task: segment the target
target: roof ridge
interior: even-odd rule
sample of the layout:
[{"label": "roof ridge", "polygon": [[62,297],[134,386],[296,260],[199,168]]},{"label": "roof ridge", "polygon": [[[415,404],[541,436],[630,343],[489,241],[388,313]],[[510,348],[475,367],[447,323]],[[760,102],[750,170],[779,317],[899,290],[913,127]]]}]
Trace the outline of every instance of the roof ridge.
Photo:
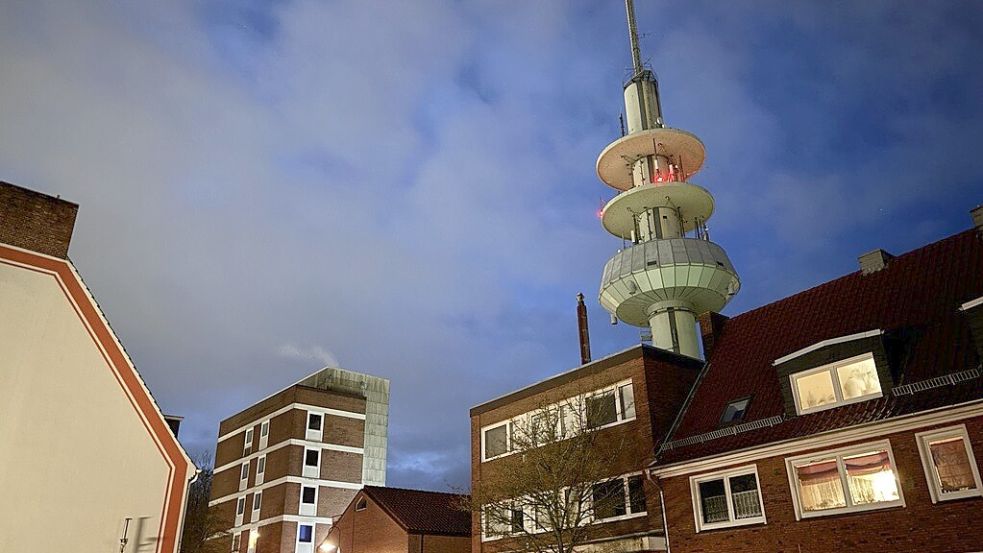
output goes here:
[{"label": "roof ridge", "polygon": [[362,487],[365,489],[378,489],[402,491],[406,491],[420,493],[424,493],[444,495],[452,495],[454,496],[469,495],[455,492],[446,492],[431,490],[426,490],[388,486],[381,486],[367,485]]},{"label": "roof ridge", "polygon": [[[736,320],[749,315],[755,314],[782,302],[795,298],[825,287],[830,286],[847,278],[858,276],[862,271],[858,270],[848,273],[820,283],[790,295],[779,298],[767,303],[735,315],[728,317],[730,321]],[[963,237],[963,235],[976,232],[976,228],[970,228],[942,238],[933,242],[917,247],[892,257],[894,262],[904,259],[914,254],[919,253],[927,249],[938,247],[947,242]]]}]

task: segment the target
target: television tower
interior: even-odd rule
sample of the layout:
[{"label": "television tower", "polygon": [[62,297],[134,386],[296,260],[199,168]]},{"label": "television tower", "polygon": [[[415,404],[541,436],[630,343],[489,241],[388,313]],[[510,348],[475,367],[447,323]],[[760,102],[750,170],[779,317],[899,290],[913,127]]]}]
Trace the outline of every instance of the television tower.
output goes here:
[{"label": "television tower", "polygon": [[627,134],[607,146],[598,157],[596,168],[600,180],[620,192],[602,209],[601,220],[605,230],[622,239],[624,246],[605,265],[600,288],[600,304],[615,317],[633,326],[650,327],[654,346],[696,358],[700,357],[695,317],[709,311],[719,312],[739,290],[740,280],[725,251],[709,239],[706,223],[714,211],[714,198],[705,188],[687,181],[701,169],[705,155],[704,144],[690,132],[664,126],[656,75],[642,63],[632,0],[625,0],[633,64],[633,74],[624,87],[624,96]]}]

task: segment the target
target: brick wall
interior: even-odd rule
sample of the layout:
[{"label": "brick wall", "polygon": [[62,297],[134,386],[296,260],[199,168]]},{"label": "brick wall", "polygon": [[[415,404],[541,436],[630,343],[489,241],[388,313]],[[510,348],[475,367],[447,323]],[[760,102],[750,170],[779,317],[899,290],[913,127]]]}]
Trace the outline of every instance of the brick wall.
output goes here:
[{"label": "brick wall", "polygon": [[411,534],[408,538],[408,549],[409,553],[470,553],[471,549],[471,538],[468,536],[453,536],[431,535]]},{"label": "brick wall", "polygon": [[[811,452],[807,450],[756,461],[767,524],[695,533],[693,506],[688,475],[663,479],[671,546],[674,552],[809,553],[840,551],[883,553],[890,551],[946,552],[977,551],[983,549],[983,525],[978,524],[983,511],[983,497],[932,503],[914,434],[932,428],[927,428],[891,434],[884,437],[822,448],[818,451],[885,439],[890,440],[906,506],[880,510],[813,518],[796,521],[785,458]],[[983,416],[965,421],[978,465],[983,466]],[[940,427],[953,426],[960,423],[950,423]]]},{"label": "brick wall", "polygon": [[[687,360],[646,347],[639,347],[563,375],[534,387],[533,393],[523,391],[474,409],[472,413],[471,443],[472,469],[472,489],[480,489],[482,479],[494,479],[497,471],[508,470],[511,456],[481,463],[481,428],[530,411],[551,403],[628,379],[632,380],[635,398],[636,419],[602,430],[604,439],[623,444],[620,455],[610,465],[610,476],[642,471],[653,457],[656,447],[664,437],[689,391],[702,363]],[[623,536],[640,532],[661,532],[662,524],[657,489],[647,480],[645,484],[647,516],[599,524],[594,534],[596,538]],[[481,538],[480,515],[472,516],[472,551],[505,551],[511,546],[508,539],[482,542]]]},{"label": "brick wall", "polygon": [[370,498],[360,493],[359,498],[366,498],[366,510],[356,511],[354,500],[348,507],[330,531],[329,540],[345,553],[408,553],[408,533]]},{"label": "brick wall", "polygon": [[78,209],[76,204],[11,184],[0,181],[0,242],[52,256],[66,259]]}]

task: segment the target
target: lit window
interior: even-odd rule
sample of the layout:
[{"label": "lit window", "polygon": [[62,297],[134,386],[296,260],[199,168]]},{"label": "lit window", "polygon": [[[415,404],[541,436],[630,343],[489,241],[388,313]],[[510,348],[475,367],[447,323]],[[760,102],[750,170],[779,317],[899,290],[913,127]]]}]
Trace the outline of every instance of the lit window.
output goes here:
[{"label": "lit window", "polygon": [[309,504],[314,504],[316,500],[316,488],[312,487],[304,486],[302,492],[302,503]]},{"label": "lit window", "polygon": [[489,459],[503,455],[509,452],[508,428],[509,423],[502,424],[485,430],[483,439],[484,445],[484,459]]},{"label": "lit window", "polygon": [[968,434],[965,425],[915,434],[930,489],[933,502],[983,495],[983,487],[978,469],[970,445]]},{"label": "lit window", "polygon": [[308,413],[308,424],[307,426],[308,430],[321,430],[322,422],[322,415],[317,413]]},{"label": "lit window", "polygon": [[307,449],[305,452],[305,465],[311,467],[317,467],[319,464],[319,450],[315,449]]},{"label": "lit window", "polygon": [[301,524],[298,527],[298,542],[303,543],[311,543],[313,540],[313,525]]},{"label": "lit window", "polygon": [[738,400],[732,401],[726,406],[721,419],[721,425],[735,424],[741,422],[743,419],[747,410],[751,398],[744,398]]},{"label": "lit window", "polygon": [[885,441],[853,448],[793,458],[786,460],[791,479],[798,517],[808,517],[900,506],[904,504],[898,484],[889,442]]},{"label": "lit window", "polygon": [[697,531],[728,527],[765,523],[761,494],[759,488],[756,467],[750,466],[707,475],[691,477],[690,481],[695,507]]},{"label": "lit window", "polygon": [[878,397],[882,395],[876,367],[872,355],[868,354],[845,360],[790,376],[797,409],[800,414],[821,410]]}]

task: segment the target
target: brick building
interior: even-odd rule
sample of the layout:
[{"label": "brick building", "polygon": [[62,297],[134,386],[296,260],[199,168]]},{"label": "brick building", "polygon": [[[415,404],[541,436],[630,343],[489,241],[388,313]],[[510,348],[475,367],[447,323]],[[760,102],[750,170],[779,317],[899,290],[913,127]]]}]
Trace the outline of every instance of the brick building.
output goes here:
[{"label": "brick building", "polygon": [[0,551],[146,551],[177,552],[189,481],[197,470],[183,450],[150,393],[68,256],[78,205],[0,181],[0,485],[6,498],[0,511]]},{"label": "brick building", "polygon": [[319,551],[325,553],[471,553],[471,517],[463,508],[462,497],[455,494],[372,486],[367,486],[360,491],[331,528],[326,539],[320,543]]},{"label": "brick building", "polygon": [[[608,405],[606,419],[597,421],[596,432],[600,432],[599,439],[625,445],[620,455],[610,464],[608,476],[624,491],[625,504],[609,517],[598,521],[598,542],[622,551],[662,550],[664,543],[658,492],[643,475],[703,365],[699,360],[646,345],[639,345],[474,407],[471,411],[471,442],[472,490],[481,491],[483,484],[495,479],[498,471],[508,471],[517,449],[512,446],[512,427],[544,406],[583,397]],[[508,534],[491,530],[491,523],[475,512],[472,527],[472,551],[477,552],[508,550],[511,544]],[[525,513],[523,524],[532,524],[532,513]]]},{"label": "brick building", "polygon": [[324,539],[335,517],[341,514],[362,485],[381,485],[385,484],[389,389],[389,380],[335,368],[326,368],[266,398],[221,422],[216,449],[210,507],[230,533],[223,539],[230,550],[254,553],[313,553],[315,544]]},{"label": "brick building", "polygon": [[983,542],[983,526],[973,523],[983,512],[983,492],[978,467],[983,461],[983,382],[980,363],[983,350],[983,209],[973,210],[976,227],[895,258],[879,250],[860,257],[861,270],[733,318],[702,317],[707,363],[651,470],[665,494],[670,546],[675,551],[813,552],[822,551],[979,551]]}]

